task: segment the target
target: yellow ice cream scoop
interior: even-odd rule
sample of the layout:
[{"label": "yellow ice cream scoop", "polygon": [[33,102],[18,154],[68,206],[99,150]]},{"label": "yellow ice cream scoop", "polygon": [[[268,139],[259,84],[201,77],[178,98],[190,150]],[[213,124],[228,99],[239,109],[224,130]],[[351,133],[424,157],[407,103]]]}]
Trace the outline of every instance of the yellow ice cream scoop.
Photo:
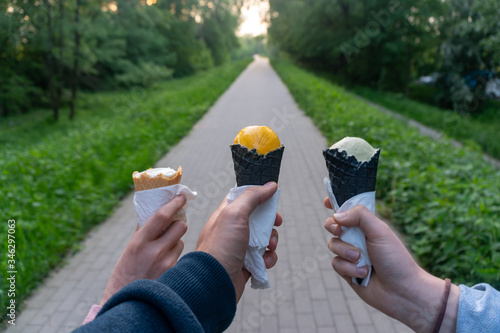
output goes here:
[{"label": "yellow ice cream scoop", "polygon": [[234,141],[234,144],[239,144],[245,147],[249,150],[255,149],[259,155],[265,155],[270,152],[280,148],[281,146],[280,140],[273,130],[267,126],[249,126],[244,128],[239,132]]}]

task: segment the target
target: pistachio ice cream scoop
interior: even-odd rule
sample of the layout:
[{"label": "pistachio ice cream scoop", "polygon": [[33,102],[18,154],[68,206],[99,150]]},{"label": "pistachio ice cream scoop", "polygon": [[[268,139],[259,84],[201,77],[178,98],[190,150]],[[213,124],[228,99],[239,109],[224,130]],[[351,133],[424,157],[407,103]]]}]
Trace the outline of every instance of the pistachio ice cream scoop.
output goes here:
[{"label": "pistachio ice cream scoop", "polygon": [[346,201],[358,194],[375,191],[376,179],[380,149],[376,149],[363,139],[354,137],[346,137],[332,145],[329,149],[325,149],[323,152],[329,174],[332,190],[339,206],[340,206]]}]

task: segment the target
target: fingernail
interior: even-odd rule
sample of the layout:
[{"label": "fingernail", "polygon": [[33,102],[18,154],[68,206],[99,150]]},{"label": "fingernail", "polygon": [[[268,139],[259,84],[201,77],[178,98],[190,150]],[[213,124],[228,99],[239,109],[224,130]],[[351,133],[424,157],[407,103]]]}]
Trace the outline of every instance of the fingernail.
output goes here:
[{"label": "fingernail", "polygon": [[267,257],[265,260],[267,265],[270,266],[272,263],[272,258],[271,257]]},{"label": "fingernail", "polygon": [[332,234],[335,234],[336,229],[337,225],[335,224],[331,224],[329,227],[330,230]]},{"label": "fingernail", "polygon": [[364,265],[363,267],[358,267],[356,270],[359,275],[364,277],[367,273],[367,269]]},{"label": "fingernail", "polygon": [[277,183],[273,182],[269,182],[265,184],[264,187],[272,187]]},{"label": "fingernail", "polygon": [[359,257],[359,252],[355,250],[349,250],[347,253],[348,258],[354,261],[358,259]]},{"label": "fingernail", "polygon": [[278,240],[276,236],[273,236],[272,238],[272,242],[275,244],[277,244]]},{"label": "fingernail", "polygon": [[178,195],[181,199],[186,200],[186,198],[184,194],[180,194]]},{"label": "fingernail", "polygon": [[341,213],[336,213],[333,215],[336,220],[341,220],[346,216],[346,212],[339,212]]}]

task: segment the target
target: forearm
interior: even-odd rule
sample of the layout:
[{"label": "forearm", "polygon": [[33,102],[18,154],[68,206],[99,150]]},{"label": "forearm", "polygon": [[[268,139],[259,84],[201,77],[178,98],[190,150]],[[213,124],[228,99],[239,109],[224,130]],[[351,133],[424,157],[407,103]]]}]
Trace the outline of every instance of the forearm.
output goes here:
[{"label": "forearm", "polygon": [[[408,326],[415,331],[421,333],[425,333],[432,332],[442,305],[441,301],[445,285],[445,281],[421,270],[413,285],[409,288],[407,292],[402,294],[402,298],[394,317]],[[448,298],[445,315],[439,332],[455,332],[457,319],[459,297],[460,291],[458,286],[452,284]]]},{"label": "forearm", "polygon": [[136,281],[127,286],[112,297],[103,307],[96,318],[87,325],[80,327],[79,332],[86,332],[107,331],[112,328],[126,327],[130,331],[152,332],[157,331],[196,332],[203,332],[221,331],[228,327],[236,311],[236,299],[232,282],[223,267],[212,257],[205,253],[192,253],[187,255],[173,268],[164,273],[157,281],[145,280]]}]

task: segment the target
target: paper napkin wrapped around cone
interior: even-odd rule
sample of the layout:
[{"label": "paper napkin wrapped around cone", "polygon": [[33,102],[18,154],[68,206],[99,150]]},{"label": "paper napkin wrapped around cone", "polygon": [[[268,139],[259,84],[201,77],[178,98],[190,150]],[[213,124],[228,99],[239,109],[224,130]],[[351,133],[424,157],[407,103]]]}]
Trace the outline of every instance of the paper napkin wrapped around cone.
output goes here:
[{"label": "paper napkin wrapped around cone", "polygon": [[179,219],[187,222],[185,211],[190,204],[196,200],[197,193],[191,190],[186,186],[179,184],[170,186],[140,191],[136,192],[133,200],[138,218],[139,228],[143,226],[150,217],[159,209],[171,200],[177,195],[184,194],[187,200],[184,206],[173,219]]},{"label": "paper napkin wrapped around cone", "polygon": [[[372,264],[367,251],[366,242],[366,237],[363,231],[358,227],[342,227],[342,233],[340,237],[341,240],[354,246],[360,250],[360,257],[357,263],[357,267],[367,266],[368,270],[368,274],[364,279],[352,278],[353,283],[364,286],[367,286],[371,276],[372,268]],[[358,205],[363,205],[373,213],[375,213],[375,191],[361,193],[347,200],[339,207],[334,194],[332,190],[330,181],[326,176],[324,179],[324,183],[330,202],[335,213],[344,212]]]},{"label": "paper napkin wrapped around cone", "polygon": [[[259,205],[249,217],[250,236],[247,250],[244,261],[244,266],[251,274],[251,287],[254,289],[265,289],[270,287],[265,264],[263,257],[269,242],[276,217],[278,202],[279,201],[280,189],[278,188],[275,194],[269,200],[264,203]],[[229,205],[247,189],[257,185],[249,185],[232,188],[226,198]]]},{"label": "paper napkin wrapped around cone", "polygon": [[136,171],[132,174],[136,191],[133,200],[138,218],[138,228],[142,227],[151,216],[163,206],[179,194],[184,194],[186,198],[186,202],[173,219],[182,220],[187,223],[185,211],[188,206],[196,199],[197,193],[192,191],[186,186],[180,184],[182,177],[182,168],[180,165],[176,171],[169,168],[163,168],[149,169],[140,173]]}]

